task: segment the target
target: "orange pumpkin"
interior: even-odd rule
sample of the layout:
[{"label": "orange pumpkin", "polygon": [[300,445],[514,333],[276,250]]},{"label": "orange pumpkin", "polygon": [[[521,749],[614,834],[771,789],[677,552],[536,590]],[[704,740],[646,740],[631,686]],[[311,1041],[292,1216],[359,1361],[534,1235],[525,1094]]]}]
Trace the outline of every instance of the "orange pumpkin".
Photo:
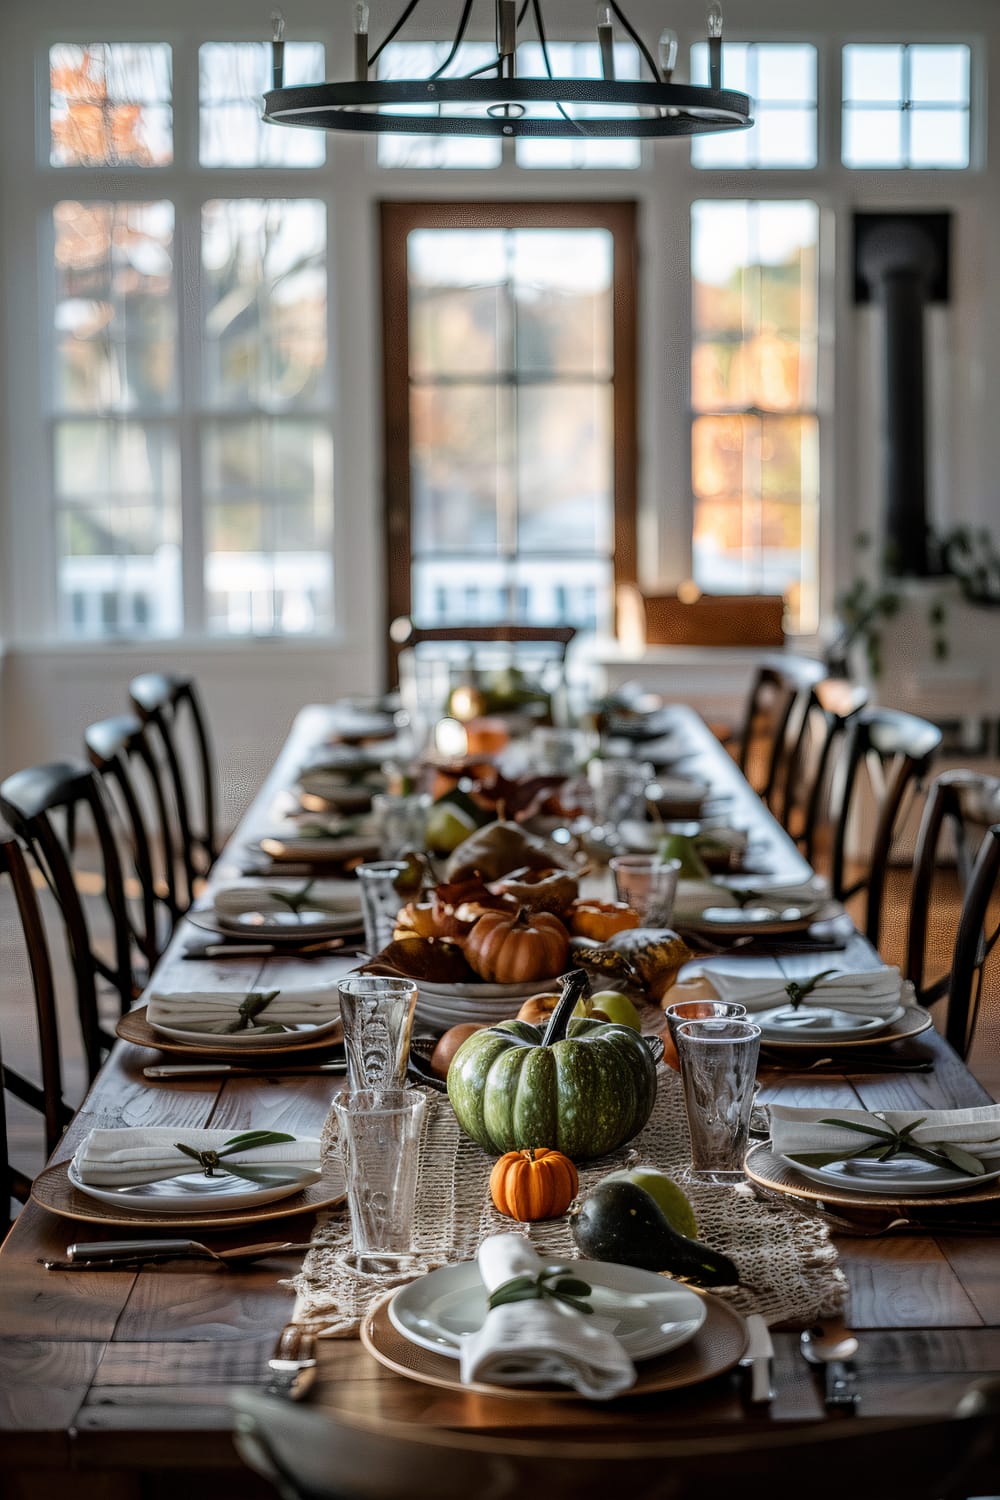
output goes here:
[{"label": "orange pumpkin", "polygon": [[451,907],[434,894],[429,901],[411,902],[402,907],[397,916],[394,937],[403,937],[415,934],[422,937],[461,939],[470,931],[472,921],[460,919]]},{"label": "orange pumpkin", "polygon": [[557,975],[565,967],[569,950],[569,935],[561,920],[547,913],[530,914],[522,907],[513,915],[503,912],[487,911],[479,918],[466,939],[463,950],[468,963],[483,980],[504,984],[528,982]]},{"label": "orange pumpkin", "polygon": [[570,911],[570,930],[574,936],[584,937],[604,942],[620,931],[638,927],[640,923],[639,914],[625,902],[603,902],[595,900],[578,900]]},{"label": "orange pumpkin", "polygon": [[508,1152],[499,1158],[492,1169],[489,1186],[493,1202],[501,1213],[520,1222],[527,1222],[558,1217],[565,1212],[578,1190],[578,1174],[573,1162],[560,1152],[546,1148],[534,1148]]}]

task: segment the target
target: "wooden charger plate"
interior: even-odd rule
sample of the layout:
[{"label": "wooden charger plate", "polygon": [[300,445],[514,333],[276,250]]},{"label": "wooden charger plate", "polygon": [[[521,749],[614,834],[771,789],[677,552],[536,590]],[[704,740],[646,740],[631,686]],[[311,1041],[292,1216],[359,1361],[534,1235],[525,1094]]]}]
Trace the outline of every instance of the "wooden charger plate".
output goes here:
[{"label": "wooden charger plate", "polygon": [[146,1019],[147,1007],[141,1006],[127,1013],[116,1025],[116,1035],[136,1045],[190,1058],[214,1057],[251,1065],[292,1055],[310,1057],[326,1052],[342,1042],[342,1027],[338,1025],[314,1039],[309,1039],[309,1033],[290,1034],[287,1040],[276,1039],[273,1046],[260,1044],[249,1047],[230,1042],[222,1035],[216,1041],[207,1035],[204,1044],[181,1042],[160,1034]]},{"label": "wooden charger plate", "polygon": [[[924,1032],[933,1025],[933,1019],[927,1011],[914,1004],[906,1004],[904,1000],[904,1013],[898,1020],[877,1031],[857,1037],[834,1041],[800,1036],[777,1037],[769,1035],[761,1040],[762,1054],[790,1051],[827,1053],[867,1047],[882,1047],[887,1044],[912,1038]],[[661,1002],[663,1007],[685,1001],[711,1001],[719,998],[708,973],[699,973],[677,981],[664,996]],[[746,1019],[753,1022],[754,1018],[751,1012]]]},{"label": "wooden charger plate", "polygon": [[[706,1320],[694,1338],[676,1350],[637,1363],[637,1381],[620,1399],[699,1384],[734,1368],[747,1351],[750,1337],[743,1317],[726,1303],[706,1293],[698,1292],[707,1302]],[[389,1320],[388,1307],[394,1292],[374,1305],[363,1319],[359,1333],[364,1346],[377,1361],[400,1376],[457,1392],[524,1400],[585,1400],[576,1391],[550,1385],[508,1387],[477,1382],[464,1384],[459,1377],[457,1361],[415,1345],[401,1335]]]},{"label": "wooden charger plate", "polygon": [[827,1206],[863,1210],[906,1207],[915,1209],[946,1208],[955,1214],[965,1206],[1000,1203],[1000,1179],[996,1179],[978,1188],[971,1187],[937,1195],[908,1195],[896,1193],[882,1197],[876,1194],[844,1191],[835,1184],[821,1185],[803,1176],[772,1150],[769,1142],[762,1142],[750,1149],[745,1159],[744,1170],[750,1181],[765,1190]]},{"label": "wooden charger plate", "polygon": [[255,1208],[170,1214],[117,1208],[81,1193],[69,1182],[67,1161],[48,1168],[34,1180],[30,1196],[41,1207],[62,1217],[94,1223],[123,1227],[216,1229],[220,1230],[327,1209],[339,1205],[347,1195],[342,1166],[337,1160],[324,1165],[322,1176],[299,1193]]}]

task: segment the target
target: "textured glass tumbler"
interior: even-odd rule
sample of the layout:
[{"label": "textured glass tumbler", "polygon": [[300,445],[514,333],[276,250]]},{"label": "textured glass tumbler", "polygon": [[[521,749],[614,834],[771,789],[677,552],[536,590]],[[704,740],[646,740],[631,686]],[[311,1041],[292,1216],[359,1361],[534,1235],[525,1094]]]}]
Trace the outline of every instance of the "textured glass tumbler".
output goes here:
[{"label": "textured glass tumbler", "polygon": [[655,779],[652,764],[621,758],[593,758],[587,766],[587,777],[592,794],[594,822],[596,826],[615,829],[624,821],[645,818],[645,789]]},{"label": "textured glass tumbler", "polygon": [[680,1025],[690,1020],[715,1019],[744,1019],[747,1014],[745,1005],[735,1002],[686,1000],[674,1003],[664,1008],[664,1015],[667,1022],[670,1038],[674,1045],[674,1051],[678,1059],[676,1064],[671,1061],[668,1048],[663,1060],[672,1066],[680,1067],[680,1055],[677,1048],[677,1031]]},{"label": "textured glass tumbler", "polygon": [[398,860],[382,860],[359,865],[356,872],[360,885],[366,950],[371,955],[378,954],[391,942],[399,910],[404,902],[397,888],[397,880],[407,869],[406,863]]},{"label": "textured glass tumbler", "polygon": [[428,794],[393,795],[388,793],[377,793],[372,798],[372,812],[378,833],[382,860],[391,860],[408,852],[424,849],[427,819],[432,800]]},{"label": "textured glass tumbler", "polygon": [[626,903],[638,912],[642,926],[653,927],[668,926],[671,920],[680,868],[679,860],[662,861],[655,855],[634,854],[615,856],[608,862],[614,879],[617,899]]},{"label": "textured glass tumbler", "polygon": [[366,1256],[397,1257],[412,1254],[419,1140],[426,1101],[424,1095],[409,1089],[378,1089],[343,1095],[333,1100],[347,1185],[353,1247],[363,1269]]},{"label": "textured glass tumbler", "polygon": [[407,979],[376,975],[355,975],[339,983],[340,1010],[347,1064],[348,1089],[351,1093],[374,1088],[402,1088],[405,1082],[414,1012],[418,993],[417,984]]},{"label": "textured glass tumbler", "polygon": [[708,1019],[683,1022],[677,1029],[676,1035],[691,1142],[692,1165],[689,1175],[693,1181],[730,1184],[743,1179],[743,1161],[746,1153],[761,1029],[745,1019]]}]

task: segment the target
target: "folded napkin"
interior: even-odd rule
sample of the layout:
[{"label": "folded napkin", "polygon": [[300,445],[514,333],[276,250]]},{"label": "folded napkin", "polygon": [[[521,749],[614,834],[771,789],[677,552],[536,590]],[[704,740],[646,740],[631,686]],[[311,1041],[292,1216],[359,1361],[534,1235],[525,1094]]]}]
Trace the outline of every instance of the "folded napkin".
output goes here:
[{"label": "folded napkin", "polygon": [[317,880],[307,884],[301,880],[287,880],[259,881],[245,880],[238,883],[219,887],[213,893],[214,910],[221,915],[234,918],[249,912],[278,913],[291,911],[300,898],[303,909],[328,912],[333,916],[361,915],[360,889],[356,881]]},{"label": "folded napkin", "polygon": [[[848,1108],[801,1108],[772,1104],[770,1110],[772,1147],[777,1154],[795,1156],[823,1152],[845,1152],[864,1149],[866,1136],[843,1126],[821,1124],[825,1120],[834,1118],[882,1130],[901,1131],[916,1121],[922,1121],[911,1133],[914,1142],[931,1149],[943,1143],[957,1147],[979,1158],[1000,1158],[1000,1104],[950,1110],[927,1110],[919,1108],[873,1112]],[[871,1136],[868,1145],[878,1145],[877,1137]]]},{"label": "folded napkin", "polygon": [[[734,908],[740,905],[763,905],[780,909],[790,906],[821,901],[827,897],[825,889],[813,882],[768,885],[756,882],[746,887],[739,883],[727,884],[712,880],[681,879],[678,883],[674,906],[674,918],[679,920],[685,917],[697,920],[706,908],[715,907]],[[752,894],[748,900],[747,894],[748,889]]]},{"label": "folded napkin", "polygon": [[[594,1399],[609,1399],[629,1388],[636,1381],[635,1367],[615,1336],[592,1315],[584,1315],[562,1301],[549,1297],[512,1302],[490,1309],[481,1328],[463,1340],[461,1350],[461,1376],[464,1383],[478,1382],[516,1386],[550,1383],[571,1386],[582,1395]],[[480,1247],[477,1258],[480,1275],[489,1294],[518,1277],[536,1277],[547,1266],[526,1239],[514,1233],[489,1237]],[[586,1281],[586,1262],[573,1262],[565,1274]]]},{"label": "folded napkin", "polygon": [[251,1133],[225,1129],[194,1129],[181,1125],[165,1127],[91,1130],[73,1158],[81,1180],[91,1186],[123,1187],[147,1184],[203,1170],[199,1163],[177,1146],[178,1141],[196,1152],[214,1152],[222,1157],[216,1170],[224,1171],[229,1167],[286,1167],[290,1181],[296,1173],[319,1171],[321,1164],[319,1139],[301,1138],[242,1148],[231,1145],[243,1134],[252,1139]]},{"label": "folded napkin", "polygon": [[223,1034],[308,1024],[321,1025],[333,1021],[339,1013],[339,1000],[336,987],[321,987],[276,990],[234,991],[153,991],[148,995],[147,1020],[152,1027],[159,1025],[214,1034]]},{"label": "folded napkin", "polygon": [[[874,971],[837,971],[818,981],[801,1000],[802,1006],[834,1009],[865,1017],[888,1018],[900,1005],[904,984],[896,967],[884,966]],[[744,1004],[750,1014],[791,1003],[795,991],[789,991],[789,982],[779,976],[763,977],[713,970],[708,974],[720,1000]],[[808,978],[798,982],[802,989],[809,984]]]}]

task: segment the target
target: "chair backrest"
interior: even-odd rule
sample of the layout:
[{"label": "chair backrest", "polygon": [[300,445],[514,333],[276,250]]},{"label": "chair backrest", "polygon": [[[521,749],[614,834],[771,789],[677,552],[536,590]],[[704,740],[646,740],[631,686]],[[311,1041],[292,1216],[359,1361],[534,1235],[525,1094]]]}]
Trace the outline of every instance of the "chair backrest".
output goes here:
[{"label": "chair backrest", "polygon": [[[956,899],[949,861],[953,853],[958,887],[963,896],[968,889],[974,862],[988,828],[1000,822],[1000,777],[968,770],[948,770],[935,778],[930,786],[915,846],[905,975],[913,982],[920,1004],[930,1004],[948,992],[950,972],[946,971],[929,980],[927,976],[930,938],[937,953],[951,961],[960,902]],[[954,914],[950,932],[944,931],[947,915]],[[952,888],[946,894],[942,889],[946,878]]]},{"label": "chair backrest", "polygon": [[867,703],[868,695],[866,687],[842,678],[825,678],[809,690],[806,709],[801,719],[799,731],[785,768],[780,814],[783,827],[802,844],[806,858],[813,864],[816,849],[816,839],[836,750],[850,721]]},{"label": "chair backrest", "polygon": [[[130,931],[119,856],[97,773],[81,762],[57,762],[17,772],[0,783],[0,812],[29,849],[59,907],[75,981],[77,1007],[88,1070],[92,1078],[100,1065],[102,1049],[112,1046],[113,1038],[101,1030],[98,1007],[98,983],[103,978],[117,991],[121,1013],[128,1011],[135,996]],[[96,837],[99,866],[94,893],[102,897],[110,920],[110,958],[106,958],[93,939],[77,883],[76,833],[81,816],[88,817]],[[64,820],[64,832],[57,829],[57,818]]]},{"label": "chair backrest", "polygon": [[988,829],[980,847],[963,902],[957,930],[948,989],[948,1004],[945,1025],[946,1038],[963,1059],[970,1053],[987,988],[985,981],[986,966],[1000,936],[1000,922],[996,902],[1000,880],[1000,823]]},{"label": "chair backrest", "polygon": [[471,1495],[506,1500],[542,1495],[554,1500],[605,1500],[609,1493],[627,1494],[631,1500],[699,1500],[731,1493],[794,1500],[807,1493],[811,1500],[883,1500],[889,1495],[915,1500],[950,1500],[965,1493],[963,1478],[981,1469],[1000,1452],[997,1417],[1000,1408],[1000,1382],[992,1381],[971,1389],[954,1411],[934,1417],[920,1416],[859,1418],[851,1422],[749,1425],[739,1434],[707,1430],[698,1436],[593,1442],[582,1429],[576,1441],[570,1428],[533,1437],[511,1437],[492,1431],[475,1435],[283,1402],[248,1389],[234,1391],[237,1447],[247,1463],[272,1481],[287,1500],[467,1500]]},{"label": "chair backrest", "polygon": [[[184,907],[191,904],[198,882],[206,875],[217,857],[213,761],[207,726],[194,681],[189,677],[149,672],[133,679],[129,686],[130,701],[136,713],[147,728],[157,764],[166,781],[161,794],[172,806],[177,826],[176,844],[180,851],[186,890],[181,901]],[[192,745],[198,772],[195,785],[186,771],[185,736]]]},{"label": "chair backrest", "polygon": [[[45,1155],[50,1155],[72,1117],[73,1110],[63,1097],[63,1078],[53,976],[42,915],[24,851],[12,832],[0,824],[0,875],[6,876],[12,891],[23,944],[27,956],[35,1009],[39,1072],[39,1083],[27,1078],[9,1065],[2,1066],[2,1088],[0,1092],[0,1126],[3,1114],[3,1093],[7,1092],[41,1114],[44,1123]],[[12,1165],[6,1154],[4,1158],[5,1188],[0,1215],[8,1210],[11,1196],[21,1202],[27,1201],[31,1184],[30,1179]]]},{"label": "chair backrest", "polygon": [[[110,806],[123,817],[125,834],[139,890],[140,920],[132,926],[137,943],[150,968],[156,962],[180,915],[172,826],[164,790],[143,724],[134,715],[123,715],[94,723],[85,730],[84,741],[89,760],[108,788]],[[143,792],[151,799],[155,815],[156,838],[151,840],[143,807]],[[135,778],[138,771],[142,771],[142,783]]]},{"label": "chair backrest", "polygon": [[[823,662],[791,654],[777,653],[760,658],[747,701],[739,743],[738,762],[768,805],[780,806],[779,793],[789,757],[796,742],[812,688],[828,674]],[[754,763],[762,749],[762,765],[758,768]]]},{"label": "chair backrest", "polygon": [[[865,934],[874,946],[878,947],[885,882],[895,838],[909,800],[929,771],[942,739],[941,729],[930,722],[897,710],[877,707],[862,709],[851,721],[840,802],[834,832],[831,885],[835,898],[843,901],[863,890],[867,895]],[[865,850],[862,857],[863,873],[849,882],[847,874],[850,836],[854,830],[852,820],[862,788],[862,771],[867,768],[876,810],[870,840],[865,829]]]}]

